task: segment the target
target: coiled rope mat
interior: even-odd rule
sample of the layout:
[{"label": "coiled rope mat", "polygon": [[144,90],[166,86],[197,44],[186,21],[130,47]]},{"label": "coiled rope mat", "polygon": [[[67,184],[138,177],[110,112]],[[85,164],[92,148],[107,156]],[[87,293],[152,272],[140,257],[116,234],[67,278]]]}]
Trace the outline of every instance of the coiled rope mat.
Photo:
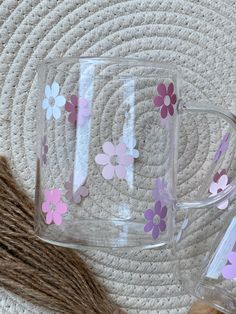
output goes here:
[{"label": "coiled rope mat", "polygon": [[[236,114],[236,106],[233,100],[234,93],[232,55],[236,49],[233,39],[235,34],[236,0],[133,0],[129,1],[113,0],[72,0],[21,0],[5,0],[0,2],[0,81],[1,85],[0,112],[0,144],[1,152],[6,153],[11,159],[15,174],[33,196],[34,188],[35,160],[35,115],[37,83],[35,69],[40,60],[47,57],[81,55],[132,56],[178,64],[182,71],[184,96],[188,99],[207,99],[222,106],[230,108]],[[174,261],[169,248],[161,250],[110,252],[103,252],[98,250],[85,251],[84,257],[107,287],[115,300],[127,309],[129,313],[186,313],[192,299],[181,289],[172,273]],[[207,116],[184,116],[180,127],[178,197],[192,196],[213,157],[225,127],[221,120],[211,119]],[[45,309],[40,309],[24,301],[4,290],[0,290],[0,313],[47,313]]]}]

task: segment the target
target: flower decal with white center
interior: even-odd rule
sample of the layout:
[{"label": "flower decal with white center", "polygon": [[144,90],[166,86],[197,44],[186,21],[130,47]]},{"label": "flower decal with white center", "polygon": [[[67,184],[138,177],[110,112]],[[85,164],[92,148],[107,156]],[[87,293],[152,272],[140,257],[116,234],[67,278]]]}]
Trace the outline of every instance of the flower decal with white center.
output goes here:
[{"label": "flower decal with white center", "polygon": [[126,175],[126,168],[133,163],[134,159],[131,155],[127,154],[127,148],[125,144],[124,143],[120,143],[117,145],[115,145],[110,142],[105,142],[102,147],[104,153],[102,154],[97,154],[95,158],[96,164],[104,166],[102,172],[102,176],[107,180],[113,179],[115,175],[116,176],[120,179],[124,179]]},{"label": "flower decal with white center", "polygon": [[60,87],[58,83],[56,82],[52,82],[54,83],[50,86],[51,85],[46,85],[45,88],[45,97],[42,104],[42,108],[47,111],[46,112],[46,119],[49,120],[52,118],[56,119],[56,120],[60,118],[61,116],[61,108],[65,105],[66,101],[66,100],[65,96],[59,95]]},{"label": "flower decal with white center", "polygon": [[61,225],[62,221],[62,215],[66,213],[68,209],[67,205],[61,201],[61,191],[58,189],[46,189],[44,192],[44,201],[42,204],[42,210],[46,215],[46,220],[45,218],[46,224],[56,223],[54,224],[58,225]]},{"label": "flower decal with white center", "polygon": [[171,81],[171,83],[167,85],[168,84],[161,83],[157,85],[157,89],[158,95],[154,97],[153,102],[154,102],[154,106],[160,108],[160,114],[162,119],[164,119],[168,117],[168,115],[173,116],[174,114],[174,107],[177,101],[177,99],[176,95],[174,91],[174,85]]},{"label": "flower decal with white center", "polygon": [[166,224],[165,220],[167,215],[167,207],[162,205],[161,201],[157,201],[154,206],[154,208],[148,209],[145,211],[144,216],[147,221],[146,225],[144,227],[144,232],[148,232],[152,231],[152,236],[153,240],[155,240],[159,237],[160,233],[165,231],[166,229]]},{"label": "flower decal with white center", "polygon": [[71,95],[70,100],[66,102],[65,109],[69,113],[68,117],[68,121],[73,124],[75,124],[78,122],[79,125],[82,126],[87,122],[91,114],[91,110],[89,109],[88,102],[85,98],[79,98],[75,95]]}]

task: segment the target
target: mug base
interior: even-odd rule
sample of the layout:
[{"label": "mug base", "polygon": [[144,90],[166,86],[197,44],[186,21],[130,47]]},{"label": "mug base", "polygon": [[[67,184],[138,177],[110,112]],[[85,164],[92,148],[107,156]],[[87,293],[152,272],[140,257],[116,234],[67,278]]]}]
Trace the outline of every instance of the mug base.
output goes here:
[{"label": "mug base", "polygon": [[143,229],[144,227],[143,223],[119,220],[105,220],[83,219],[73,224],[64,222],[63,227],[54,225],[48,225],[46,228],[42,225],[40,229],[36,230],[36,234],[41,240],[54,245],[76,249],[80,249],[97,248],[101,249],[122,248],[140,248],[147,249],[161,247],[165,246],[169,241],[168,233],[166,232],[161,233],[159,237],[155,240],[152,239],[152,233],[144,233]]}]

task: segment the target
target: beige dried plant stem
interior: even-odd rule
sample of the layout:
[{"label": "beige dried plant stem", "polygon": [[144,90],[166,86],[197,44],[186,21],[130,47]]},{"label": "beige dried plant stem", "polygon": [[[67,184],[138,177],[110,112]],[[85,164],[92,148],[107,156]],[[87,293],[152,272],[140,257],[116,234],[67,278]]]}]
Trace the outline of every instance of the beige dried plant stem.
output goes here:
[{"label": "beige dried plant stem", "polygon": [[33,227],[33,218],[34,206],[33,202],[16,182],[12,175],[10,168],[7,161],[4,157],[0,157],[0,215],[1,219],[0,228],[0,285],[18,295],[35,304],[46,307],[58,313],[102,313],[100,314],[112,313],[116,310],[116,306],[109,297],[105,290],[89,269],[83,260],[76,254],[72,251],[44,243],[37,238],[34,234]]},{"label": "beige dried plant stem", "polygon": [[222,314],[221,312],[217,310],[210,307],[204,303],[200,302],[195,302],[192,306],[189,312],[187,313],[190,314]]}]

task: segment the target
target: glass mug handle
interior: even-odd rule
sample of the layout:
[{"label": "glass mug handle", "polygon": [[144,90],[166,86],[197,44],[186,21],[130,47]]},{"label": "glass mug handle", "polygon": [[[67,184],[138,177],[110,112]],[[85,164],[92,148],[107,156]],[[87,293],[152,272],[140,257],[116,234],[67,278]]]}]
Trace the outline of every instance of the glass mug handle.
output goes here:
[{"label": "glass mug handle", "polygon": [[[178,113],[191,112],[204,113],[211,113],[219,116],[228,122],[233,128],[236,133],[236,116],[226,109],[221,108],[221,107],[209,104],[203,103],[191,102],[193,103],[184,103],[181,99],[178,105]],[[176,207],[180,209],[184,209],[201,208],[212,205],[224,201],[228,198],[231,193],[235,192],[236,182],[236,176],[234,179],[224,190],[217,194],[201,200],[196,201],[182,202],[177,202]]]}]

